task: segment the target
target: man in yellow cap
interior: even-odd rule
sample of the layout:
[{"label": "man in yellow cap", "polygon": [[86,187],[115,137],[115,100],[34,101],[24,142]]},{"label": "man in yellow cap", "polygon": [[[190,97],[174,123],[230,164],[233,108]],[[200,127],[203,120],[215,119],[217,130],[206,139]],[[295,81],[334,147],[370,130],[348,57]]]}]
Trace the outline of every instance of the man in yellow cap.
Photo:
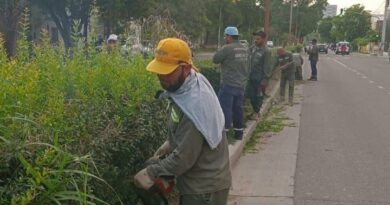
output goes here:
[{"label": "man in yellow cap", "polygon": [[[170,106],[168,110],[168,126],[170,135],[164,144],[157,151],[154,157],[160,159],[154,164],[150,165],[136,174],[134,178],[136,185],[144,189],[150,189],[154,184],[156,179],[162,176],[172,175],[176,177],[178,189],[180,193],[180,205],[226,205],[231,181],[231,175],[229,163],[228,143],[224,129],[224,116],[217,97],[211,85],[204,76],[196,71],[192,63],[190,47],[184,41],[174,38],[168,38],[160,41],[155,53],[155,59],[147,65],[147,70],[157,74],[161,85],[166,91],[162,96],[166,96],[170,102]],[[159,157],[165,154],[165,158]]]}]

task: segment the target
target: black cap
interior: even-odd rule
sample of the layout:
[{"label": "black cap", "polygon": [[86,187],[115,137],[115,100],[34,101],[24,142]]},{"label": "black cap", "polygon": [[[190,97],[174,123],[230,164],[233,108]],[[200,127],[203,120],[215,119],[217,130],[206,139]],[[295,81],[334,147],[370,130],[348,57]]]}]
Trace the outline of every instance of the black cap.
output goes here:
[{"label": "black cap", "polygon": [[253,32],[252,35],[257,36],[259,36],[263,38],[266,38],[267,34],[263,31],[255,31],[257,32]]}]

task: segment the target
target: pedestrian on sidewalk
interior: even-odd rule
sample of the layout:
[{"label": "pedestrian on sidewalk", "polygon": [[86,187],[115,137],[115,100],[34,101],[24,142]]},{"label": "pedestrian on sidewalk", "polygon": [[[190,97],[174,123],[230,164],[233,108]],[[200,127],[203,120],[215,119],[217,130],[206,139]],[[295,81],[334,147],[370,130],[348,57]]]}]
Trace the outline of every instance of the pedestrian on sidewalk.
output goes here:
[{"label": "pedestrian on sidewalk", "polygon": [[288,91],[289,99],[289,103],[292,107],[293,103],[294,90],[295,72],[295,65],[294,63],[292,54],[288,52],[286,52],[284,48],[278,48],[277,51],[277,58],[275,67],[277,67],[281,70],[280,85],[280,95],[279,102],[282,103],[285,101],[285,92],[287,83],[288,81],[289,93]]},{"label": "pedestrian on sidewalk", "polygon": [[267,84],[269,78],[271,74],[271,51],[266,45],[267,38],[266,33],[262,31],[258,31],[253,33],[255,44],[250,47],[249,64],[250,73],[249,78],[247,89],[247,93],[251,103],[253,111],[249,119],[258,120],[260,117],[260,110],[262,106],[265,93],[265,89],[263,89]]},{"label": "pedestrian on sidewalk", "polygon": [[225,34],[224,39],[226,44],[221,49],[217,51],[213,57],[213,62],[216,64],[221,64],[221,84],[218,96],[225,118],[225,129],[228,131],[231,127],[233,122],[234,136],[237,140],[241,140],[243,136],[244,126],[244,118],[243,107],[245,88],[249,74],[248,69],[248,49],[239,42],[239,34],[237,28],[229,26],[225,29],[224,34]]},{"label": "pedestrian on sidewalk", "polygon": [[141,188],[148,190],[155,186],[156,180],[165,176],[175,176],[180,196],[180,205],[219,205],[226,204],[231,183],[231,175],[229,161],[228,144],[224,127],[224,116],[217,97],[212,87],[205,77],[196,71],[192,63],[191,52],[188,44],[178,38],[168,38],[160,41],[156,50],[155,59],[149,63],[146,69],[158,75],[161,86],[167,91],[161,94],[169,99],[168,116],[169,135],[167,140],[157,151],[154,158],[155,162],[139,172],[134,177],[136,185]]},{"label": "pedestrian on sidewalk", "polygon": [[301,55],[301,48],[297,46],[296,47],[293,52],[293,59],[296,71],[295,74],[295,79],[298,80],[303,80],[302,68],[304,61],[303,57]]},{"label": "pedestrian on sidewalk", "polygon": [[310,49],[308,51],[310,64],[311,66],[311,77],[307,80],[313,81],[317,81],[317,63],[319,59],[319,50],[317,44],[317,40],[315,39],[312,40],[312,45]]}]

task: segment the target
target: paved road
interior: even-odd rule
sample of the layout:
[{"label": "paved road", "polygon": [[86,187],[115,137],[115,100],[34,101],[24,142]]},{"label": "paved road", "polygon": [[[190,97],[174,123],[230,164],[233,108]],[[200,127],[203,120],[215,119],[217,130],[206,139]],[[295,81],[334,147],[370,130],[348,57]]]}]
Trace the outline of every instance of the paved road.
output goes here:
[{"label": "paved road", "polygon": [[[349,56],[337,56],[331,54],[321,56],[319,67],[319,82],[306,82],[303,88],[304,98],[301,114],[299,143],[295,181],[294,201],[296,205],[390,205],[390,64],[387,58],[373,57],[356,54]],[[308,66],[306,66],[305,72],[308,73]]]}]

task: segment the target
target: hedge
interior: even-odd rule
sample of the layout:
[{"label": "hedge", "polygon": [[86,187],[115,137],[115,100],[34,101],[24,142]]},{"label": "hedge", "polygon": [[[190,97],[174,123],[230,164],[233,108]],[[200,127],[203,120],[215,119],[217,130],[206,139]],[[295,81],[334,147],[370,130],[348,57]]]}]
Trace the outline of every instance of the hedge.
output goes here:
[{"label": "hedge", "polygon": [[117,53],[97,52],[93,50],[74,50],[65,54],[61,52],[62,48],[54,48],[44,41],[41,45],[29,45],[25,40],[19,43],[19,55],[11,60],[7,58],[1,40],[0,45],[0,204],[27,204],[31,205],[52,204],[134,204],[135,196],[132,180],[134,173],[142,167],[144,162],[165,139],[167,135],[164,112],[167,105],[165,101],[154,100],[154,94],[160,87],[156,77],[145,70],[147,61],[140,57],[124,57]]}]

